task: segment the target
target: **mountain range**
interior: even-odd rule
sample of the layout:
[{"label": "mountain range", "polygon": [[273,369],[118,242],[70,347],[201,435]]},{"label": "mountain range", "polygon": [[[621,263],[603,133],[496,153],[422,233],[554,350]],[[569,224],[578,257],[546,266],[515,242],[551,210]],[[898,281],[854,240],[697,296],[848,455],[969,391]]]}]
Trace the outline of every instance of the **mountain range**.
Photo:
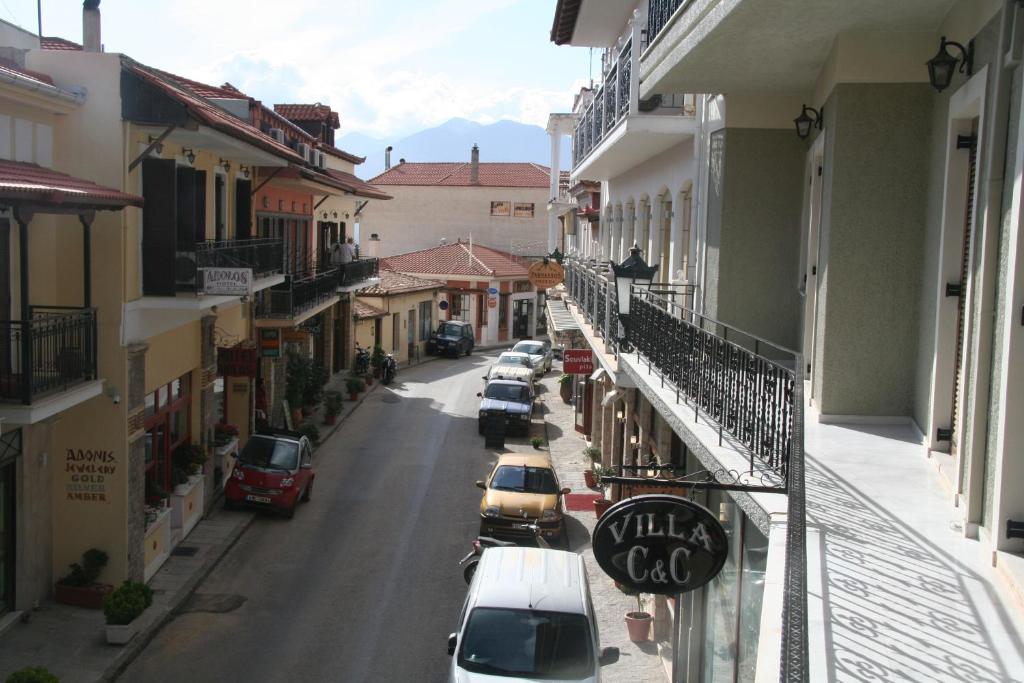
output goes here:
[{"label": "mountain range", "polygon": [[[366,157],[366,161],[356,168],[357,176],[369,180],[384,171],[384,151],[387,146],[392,145],[391,161],[394,166],[401,159],[411,162],[469,161],[473,143],[479,145],[481,162],[531,162],[546,166],[550,165],[550,139],[543,127],[505,120],[486,125],[460,118],[453,118],[443,124],[396,139],[373,137],[359,133],[349,133],[336,139],[336,146],[350,153]],[[562,139],[561,160],[562,171],[569,169],[570,139],[566,137]]]}]

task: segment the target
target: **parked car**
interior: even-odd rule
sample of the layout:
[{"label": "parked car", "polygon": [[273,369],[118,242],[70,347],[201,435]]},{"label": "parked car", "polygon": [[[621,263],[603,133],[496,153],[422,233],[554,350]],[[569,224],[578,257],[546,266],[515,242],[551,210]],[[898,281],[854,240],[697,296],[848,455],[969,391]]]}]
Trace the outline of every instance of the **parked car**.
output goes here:
[{"label": "parked car", "polygon": [[481,680],[524,681],[553,680],[595,683],[601,680],[600,667],[618,662],[619,649],[612,647],[602,649],[587,576],[582,555],[551,549],[513,547],[492,547],[483,553],[470,585],[455,633],[448,637],[448,652],[453,658],[448,681],[454,683]]},{"label": "parked car", "polygon": [[533,365],[528,354],[508,351],[500,354],[498,358],[490,368],[484,379],[486,383],[496,379],[517,379],[525,381],[533,381],[535,378]]},{"label": "parked car", "polygon": [[512,352],[521,352],[529,355],[534,368],[535,376],[539,377],[552,369],[553,353],[550,343],[546,341],[532,340],[524,340],[519,342],[512,348]]},{"label": "parked car", "polygon": [[447,355],[451,357],[457,357],[461,355],[470,355],[475,345],[475,335],[473,327],[469,322],[457,321],[445,321],[440,323],[436,331],[427,342],[426,348],[427,354]]},{"label": "parked car", "polygon": [[540,533],[552,545],[564,539],[564,529],[562,497],[571,490],[559,488],[558,480],[549,457],[545,454],[509,453],[500,457],[486,480],[475,482],[484,492],[480,504],[480,535],[506,540],[533,539],[533,531],[528,528],[528,523],[535,522],[541,527]]},{"label": "parked car", "polygon": [[478,417],[478,432],[484,434],[486,421],[493,417],[498,417],[505,421],[507,432],[521,431],[524,435],[528,433],[536,396],[531,382],[519,380],[500,380],[496,379],[489,382],[483,392],[476,395],[481,398]]},{"label": "parked car", "polygon": [[312,446],[308,438],[300,433],[281,430],[259,432],[253,435],[239,454],[237,461],[225,486],[225,502],[226,506],[247,505],[276,510],[288,517],[293,517],[299,501],[310,501],[315,475],[312,464]]}]

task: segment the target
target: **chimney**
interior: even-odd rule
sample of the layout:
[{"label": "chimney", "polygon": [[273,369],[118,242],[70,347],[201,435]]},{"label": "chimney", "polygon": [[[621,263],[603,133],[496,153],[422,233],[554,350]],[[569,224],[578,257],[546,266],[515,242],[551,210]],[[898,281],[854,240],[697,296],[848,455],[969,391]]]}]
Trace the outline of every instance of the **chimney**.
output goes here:
[{"label": "chimney", "polygon": [[101,33],[101,17],[99,8],[100,0],[84,0],[83,5],[83,50],[87,52],[102,52]]},{"label": "chimney", "polygon": [[365,244],[365,251],[364,258],[376,258],[379,256],[380,246],[380,239],[378,233],[372,233]]},{"label": "chimney", "polygon": [[477,144],[474,144],[471,151],[471,153],[470,184],[478,184],[479,176],[479,149]]},{"label": "chimney", "polygon": [[391,152],[393,148],[392,146],[388,146],[385,150],[385,170],[389,170],[391,166],[391,162],[390,160],[391,156]]}]

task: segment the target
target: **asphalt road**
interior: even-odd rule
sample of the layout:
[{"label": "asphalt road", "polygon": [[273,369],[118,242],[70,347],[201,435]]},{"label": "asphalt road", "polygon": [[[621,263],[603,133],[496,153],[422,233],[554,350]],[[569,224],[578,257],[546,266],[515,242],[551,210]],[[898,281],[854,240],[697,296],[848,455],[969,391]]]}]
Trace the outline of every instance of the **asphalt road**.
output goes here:
[{"label": "asphalt road", "polygon": [[173,620],[166,625],[119,680],[135,682],[310,681],[445,681],[450,660],[446,653],[447,635],[453,630],[466,591],[457,562],[476,536],[480,490],[474,486],[494,462],[476,431],[477,394],[492,356],[475,355],[457,360],[440,360],[401,370],[395,385],[377,388],[318,451],[312,502],[302,505],[292,521],[261,514]]}]

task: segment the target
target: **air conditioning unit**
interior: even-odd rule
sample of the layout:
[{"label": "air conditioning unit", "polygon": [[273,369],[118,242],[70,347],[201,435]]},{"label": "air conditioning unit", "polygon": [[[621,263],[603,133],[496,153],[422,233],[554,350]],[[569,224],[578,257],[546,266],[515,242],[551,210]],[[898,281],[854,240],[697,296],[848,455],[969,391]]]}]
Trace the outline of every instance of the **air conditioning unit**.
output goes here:
[{"label": "air conditioning unit", "polygon": [[318,168],[325,169],[326,167],[326,155],[322,152],[317,152],[318,156],[317,163]]},{"label": "air conditioning unit", "polygon": [[308,152],[306,157],[307,161],[310,165],[315,167],[317,165],[318,153],[316,149],[311,147]]},{"label": "air conditioning unit", "polygon": [[269,131],[270,136],[276,141],[281,144],[285,143],[284,133],[283,129],[275,128],[270,128]]},{"label": "air conditioning unit", "polygon": [[306,143],[298,143],[296,151],[302,157],[308,162],[309,158],[310,148]]},{"label": "air conditioning unit", "polygon": [[194,289],[197,285],[197,274],[198,270],[195,252],[184,252],[178,251],[176,255],[174,270],[175,283],[178,288],[187,288]]}]

